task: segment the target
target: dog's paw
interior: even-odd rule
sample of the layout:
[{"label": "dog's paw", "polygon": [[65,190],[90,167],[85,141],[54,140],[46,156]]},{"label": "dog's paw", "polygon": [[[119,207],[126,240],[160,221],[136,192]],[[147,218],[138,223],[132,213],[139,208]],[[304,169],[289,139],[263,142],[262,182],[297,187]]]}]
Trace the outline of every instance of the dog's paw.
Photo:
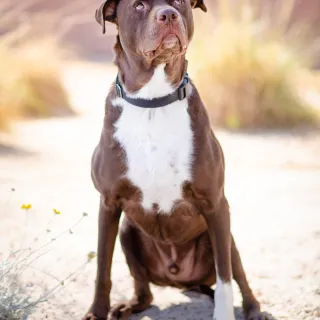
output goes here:
[{"label": "dog's paw", "polygon": [[215,290],[215,294],[214,299],[215,303],[213,319],[216,320],[235,320],[233,302],[233,293],[231,283],[224,283],[221,281],[219,281]]},{"label": "dog's paw", "polygon": [[246,319],[249,320],[275,320],[273,316],[272,315],[265,312],[261,312],[257,310],[253,310],[247,315]]},{"label": "dog's paw", "polygon": [[132,303],[131,301],[124,301],[126,302],[119,303],[115,305],[110,309],[109,314],[107,319],[110,320],[116,320],[120,319],[123,320],[127,320],[133,312],[133,308]]},{"label": "dog's paw", "polygon": [[89,312],[81,319],[84,320],[106,320],[106,317],[99,317],[94,314],[95,313]]}]

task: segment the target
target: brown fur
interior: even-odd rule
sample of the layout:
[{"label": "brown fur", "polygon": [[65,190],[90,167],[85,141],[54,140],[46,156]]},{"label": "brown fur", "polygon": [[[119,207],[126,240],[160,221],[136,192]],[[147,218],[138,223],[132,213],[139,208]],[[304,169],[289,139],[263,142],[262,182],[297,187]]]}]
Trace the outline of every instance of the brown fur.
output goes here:
[{"label": "brown fur", "polygon": [[[216,283],[216,264],[220,279],[228,283],[234,278],[239,285],[244,301],[244,310],[249,320],[266,319],[261,316],[259,304],[253,295],[246,279],[241,260],[230,231],[230,216],[228,203],[224,193],[224,159],[221,147],[212,131],[206,110],[192,81],[190,85],[192,94],[188,94],[189,109],[194,139],[194,149],[191,181],[185,181],[183,188],[183,198],[177,201],[170,216],[158,214],[159,205],[155,203],[150,213],[146,212],[141,205],[142,192],[128,180],[123,177],[126,171],[125,152],[114,138],[114,124],[121,114],[121,110],[112,106],[110,101],[116,97],[114,84],[106,100],[106,111],[103,130],[92,160],[92,178],[95,186],[101,195],[99,222],[98,268],[94,301],[84,320],[106,319],[108,312],[110,319],[126,319],[134,312],[140,312],[149,306],[153,298],[150,290],[149,283],[180,288],[196,288],[201,292],[212,294],[209,287]],[[206,9],[202,1],[194,1],[186,4],[186,8],[178,12],[181,18],[175,27],[178,35],[184,29],[184,34],[180,40],[180,46],[174,48],[171,52],[158,46],[160,30],[148,16],[140,20],[147,28],[147,44],[137,44],[141,36],[131,35],[132,21],[139,24],[138,18],[132,17],[131,24],[126,25],[123,19],[127,19],[132,4],[131,0],[108,0],[97,12],[97,21],[104,26],[104,20],[114,21],[121,28],[115,49],[120,78],[128,91],[136,91],[149,81],[153,74],[154,68],[160,63],[166,63],[165,70],[173,86],[178,86],[186,71],[185,49],[182,38],[191,41],[193,30],[191,6]],[[135,291],[132,299],[110,308],[109,298],[111,287],[110,273],[115,240],[117,233],[121,210],[126,214],[120,230],[120,240],[134,283]],[[153,5],[169,5],[165,0],[153,0]],[[155,49],[144,56],[142,46]],[[151,31],[156,33],[149,42],[148,37]],[[125,27],[124,36],[120,34]]]}]

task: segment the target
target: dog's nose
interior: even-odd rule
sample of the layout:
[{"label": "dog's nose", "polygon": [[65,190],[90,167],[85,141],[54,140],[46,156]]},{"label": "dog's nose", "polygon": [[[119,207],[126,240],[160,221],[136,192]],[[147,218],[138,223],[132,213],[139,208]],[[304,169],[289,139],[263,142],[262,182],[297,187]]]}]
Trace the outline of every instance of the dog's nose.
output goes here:
[{"label": "dog's nose", "polygon": [[177,13],[174,9],[168,8],[164,8],[166,9],[160,9],[157,13],[157,19],[158,23],[164,24],[168,24],[172,23],[176,21],[178,17]]}]

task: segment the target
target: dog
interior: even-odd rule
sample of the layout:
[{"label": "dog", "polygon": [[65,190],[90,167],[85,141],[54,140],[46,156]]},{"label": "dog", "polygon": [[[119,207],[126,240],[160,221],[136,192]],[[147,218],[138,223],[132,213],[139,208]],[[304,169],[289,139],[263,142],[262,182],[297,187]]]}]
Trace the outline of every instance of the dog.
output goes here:
[{"label": "dog", "polygon": [[[232,278],[236,281],[242,294],[244,314],[247,320],[268,320],[269,316],[261,312],[259,303],[250,289],[235,242],[231,234],[229,206],[224,190],[225,170],[223,151],[211,128],[209,117],[196,88],[187,73],[186,51],[194,33],[193,8],[199,8],[208,11],[203,0],[107,0],[96,10],[96,19],[105,34],[107,21],[116,24],[118,32],[115,48],[115,63],[118,68],[118,74],[106,99],[104,123],[101,137],[92,157],[92,179],[95,187],[100,194],[97,270],[94,300],[83,320],[113,319],[128,319],[132,313],[138,313],[148,308],[153,300],[150,284],[193,290],[212,296],[215,302],[213,320],[234,320]],[[111,278],[110,274],[115,241],[118,231],[123,251],[134,282],[134,293],[132,299],[110,307]],[[120,229],[118,224],[123,211],[124,217]],[[215,292],[209,288],[216,284]]]}]

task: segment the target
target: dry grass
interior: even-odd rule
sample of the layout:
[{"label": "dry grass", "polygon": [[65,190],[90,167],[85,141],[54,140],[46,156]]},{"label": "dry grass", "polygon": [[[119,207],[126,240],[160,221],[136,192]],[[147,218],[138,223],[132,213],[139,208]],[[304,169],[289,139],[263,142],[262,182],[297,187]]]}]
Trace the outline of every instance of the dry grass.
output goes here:
[{"label": "dry grass", "polygon": [[[4,259],[0,258],[0,320],[25,320],[37,310],[40,306],[66,287],[70,281],[75,280],[92,260],[96,256],[95,252],[89,252],[85,261],[78,268],[61,279],[54,275],[54,271],[50,267],[44,268],[37,266],[40,260],[45,261],[49,252],[53,249],[57,242],[72,236],[76,228],[89,214],[83,213],[77,222],[70,227],[62,231],[56,229],[54,222],[59,218],[61,212],[53,208],[53,215],[46,225],[31,241],[27,235],[30,234],[28,221],[29,215],[33,213],[31,204],[23,204],[21,207],[25,214],[25,223],[21,238],[17,248],[12,247]],[[11,190],[10,199],[15,190],[15,189]]]},{"label": "dry grass", "polygon": [[8,128],[9,120],[27,117],[40,117],[66,115],[72,114],[73,112],[69,104],[68,98],[60,77],[60,53],[57,45],[52,41],[47,40],[21,44],[16,47],[6,46],[4,40],[0,45],[0,70],[1,74],[0,85],[0,110],[1,114],[0,121],[0,128],[4,129]]},{"label": "dry grass", "polygon": [[[301,97],[299,86],[304,78],[313,79],[314,75],[309,67],[315,52],[314,47],[301,40],[311,38],[306,36],[308,28],[296,25],[290,29],[288,26],[293,6],[293,1],[289,1],[284,4],[277,20],[273,17],[261,15],[256,15],[254,7],[250,1],[240,1],[235,9],[235,2],[230,3],[220,0],[218,8],[218,21],[214,20],[212,16],[197,13],[197,26],[195,39],[189,52],[193,77],[211,114],[214,123],[226,127],[234,129],[245,128],[277,128],[301,126],[317,126],[319,122],[319,113]],[[301,51],[300,48],[308,48],[308,51]]]},{"label": "dry grass", "polygon": [[0,70],[1,74],[0,81],[0,130],[7,129],[13,119],[24,117],[41,117],[71,114],[73,113],[60,77],[60,69],[61,53],[61,45],[59,45],[72,27],[92,20],[92,13],[89,9],[88,1],[82,0],[67,2],[63,5],[53,6],[49,3],[45,4],[43,0],[27,0],[22,3],[10,0],[0,0]]}]

